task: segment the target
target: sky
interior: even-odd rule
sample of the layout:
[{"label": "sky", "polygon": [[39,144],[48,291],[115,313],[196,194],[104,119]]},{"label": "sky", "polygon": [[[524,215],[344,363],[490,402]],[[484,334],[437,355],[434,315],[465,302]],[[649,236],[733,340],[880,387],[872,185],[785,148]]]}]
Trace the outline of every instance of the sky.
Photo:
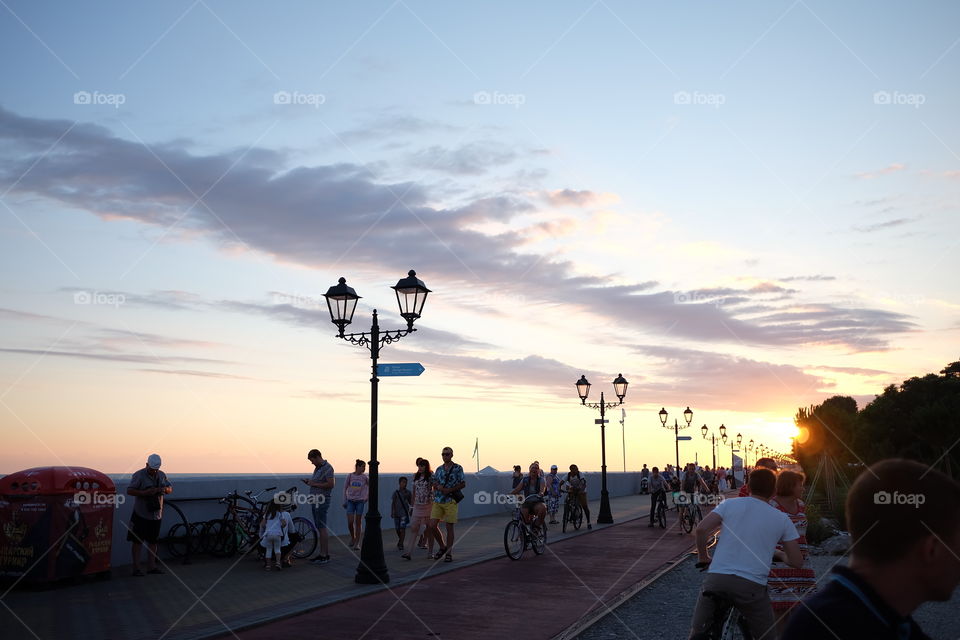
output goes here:
[{"label": "sky", "polygon": [[[0,474],[34,466],[71,465],[129,474],[156,450],[168,472],[288,473],[309,469],[305,452],[318,447],[340,472],[370,456],[370,359],[368,350],[338,339],[322,294],[342,276],[362,296],[350,330],[369,331],[374,308],[383,328],[404,328],[391,287],[412,268],[431,290],[415,332],[381,349],[380,363],[423,363],[420,377],[382,377],[379,387],[378,457],[384,472],[412,471],[417,455],[438,463],[444,445],[467,470],[489,465],[502,470],[534,461],[597,471],[601,465],[600,412],[581,406],[573,383],[584,374],[593,385],[588,402],[615,402],[612,381],[621,372],[630,383],[624,404],[607,411],[607,470],[619,471],[674,462],[674,433],[657,419],[664,406],[670,427],[688,405],[694,413],[680,459],[714,463],[699,426],[789,452],[796,409],[843,393],[863,406],[890,384],[938,370],[957,358],[960,153],[960,6],[955,3],[791,2],[679,3],[446,3],[413,1],[350,3],[216,1],[57,3],[3,0],[0,4]],[[717,464],[729,464],[731,447],[723,446]]]}]

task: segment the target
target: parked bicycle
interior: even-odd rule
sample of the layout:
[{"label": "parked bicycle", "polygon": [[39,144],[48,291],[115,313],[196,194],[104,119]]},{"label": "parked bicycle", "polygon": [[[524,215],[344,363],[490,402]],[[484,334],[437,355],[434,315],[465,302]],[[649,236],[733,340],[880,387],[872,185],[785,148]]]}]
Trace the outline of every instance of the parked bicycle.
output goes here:
[{"label": "parked bicycle", "polygon": [[535,529],[523,521],[520,505],[517,506],[512,519],[507,523],[504,533],[504,545],[507,556],[513,560],[519,560],[522,556],[525,549],[531,547],[536,555],[542,555],[545,551],[547,540],[547,530],[545,524]]}]

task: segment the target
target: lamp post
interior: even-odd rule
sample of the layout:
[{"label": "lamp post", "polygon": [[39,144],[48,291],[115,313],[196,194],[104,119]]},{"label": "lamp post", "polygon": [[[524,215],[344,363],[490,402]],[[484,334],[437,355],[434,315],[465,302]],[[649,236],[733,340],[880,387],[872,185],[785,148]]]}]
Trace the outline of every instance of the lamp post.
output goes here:
[{"label": "lamp post", "polygon": [[370,332],[345,334],[343,329],[351,323],[359,296],[343,277],[324,294],[333,323],[339,328],[337,337],[368,349],[372,362],[371,393],[371,452],[369,484],[369,509],[362,543],[360,562],[355,573],[355,582],[362,584],[377,584],[390,582],[384,555],[378,497],[379,493],[379,479],[377,453],[378,361],[380,349],[386,344],[395,342],[415,331],[414,321],[420,317],[426,298],[430,291],[416,276],[416,272],[410,269],[408,277],[401,279],[394,287],[401,315],[407,322],[406,330],[380,330],[377,311],[373,310]]},{"label": "lamp post", "polygon": [[752,438],[749,442],[747,450],[749,452],[753,452],[754,458],[754,463],[756,460],[755,444],[753,439]]},{"label": "lamp post", "polygon": [[576,384],[577,391],[583,405],[600,411],[600,419],[595,421],[601,428],[601,451],[602,459],[601,482],[601,499],[600,510],[597,517],[597,524],[612,524],[613,520],[611,512],[607,487],[605,452],[605,413],[606,409],[615,407],[623,404],[627,389],[628,382],[620,373],[613,383],[618,402],[606,404],[603,391],[599,403],[587,403],[586,399],[591,385],[583,374]]},{"label": "lamp post", "polygon": [[[680,428],[676,419],[673,428],[675,435],[676,471],[679,477],[680,470],[679,461],[679,439],[678,432]],[[684,428],[689,427],[692,421],[693,413],[688,406],[683,413],[686,424]],[[668,412],[663,407],[658,413],[661,423],[664,428],[669,428],[666,424],[668,416]]]},{"label": "lamp post", "polygon": [[[736,488],[735,467],[735,462],[734,453],[739,451],[739,449],[742,443],[742,434],[738,433],[735,441],[730,437],[731,455],[731,463],[729,476],[731,477],[732,483],[732,488]],[[726,427],[722,424],[720,428],[722,442],[726,445],[728,438],[726,431]]]},{"label": "lamp post", "polygon": [[[705,423],[701,428],[702,436],[705,440],[709,431],[710,434],[711,442],[712,464],[712,468],[715,474],[716,472],[716,437],[709,429]],[[723,429],[725,430],[725,426]]]}]

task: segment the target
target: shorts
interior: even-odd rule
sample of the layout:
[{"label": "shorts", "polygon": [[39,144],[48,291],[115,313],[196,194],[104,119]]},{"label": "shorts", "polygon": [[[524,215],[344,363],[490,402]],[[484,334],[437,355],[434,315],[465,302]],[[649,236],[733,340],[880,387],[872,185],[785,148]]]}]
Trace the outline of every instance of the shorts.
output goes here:
[{"label": "shorts", "polygon": [[394,518],[395,528],[398,530],[405,529],[409,526],[410,522],[409,517],[406,516],[398,518]]},{"label": "shorts", "polygon": [[325,530],[327,527],[327,514],[329,507],[329,501],[325,500],[322,504],[312,504],[312,514],[314,522],[318,530]]},{"label": "shorts", "polygon": [[541,496],[531,495],[526,498],[521,505],[521,508],[526,510],[532,513],[535,509],[537,504],[543,504],[544,500]]},{"label": "shorts", "polygon": [[137,514],[133,512],[127,536],[127,542],[139,543],[156,544],[159,537],[161,526],[161,520],[155,520],[143,518]]},{"label": "shorts", "polygon": [[352,500],[347,500],[346,505],[346,515],[353,515],[362,516],[365,510],[366,505],[366,501]]},{"label": "shorts", "polygon": [[435,502],[432,507],[430,515],[431,519],[445,522],[451,524],[455,524],[458,520],[458,503],[453,500],[446,502]]}]

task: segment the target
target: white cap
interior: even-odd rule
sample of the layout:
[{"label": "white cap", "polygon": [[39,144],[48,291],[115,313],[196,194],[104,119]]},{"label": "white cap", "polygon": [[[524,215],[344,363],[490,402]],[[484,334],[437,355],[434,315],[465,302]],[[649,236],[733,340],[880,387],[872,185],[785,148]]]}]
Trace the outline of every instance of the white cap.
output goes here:
[{"label": "white cap", "polygon": [[159,469],[161,465],[161,457],[157,454],[154,453],[149,456],[147,460],[147,466],[153,469]]}]

